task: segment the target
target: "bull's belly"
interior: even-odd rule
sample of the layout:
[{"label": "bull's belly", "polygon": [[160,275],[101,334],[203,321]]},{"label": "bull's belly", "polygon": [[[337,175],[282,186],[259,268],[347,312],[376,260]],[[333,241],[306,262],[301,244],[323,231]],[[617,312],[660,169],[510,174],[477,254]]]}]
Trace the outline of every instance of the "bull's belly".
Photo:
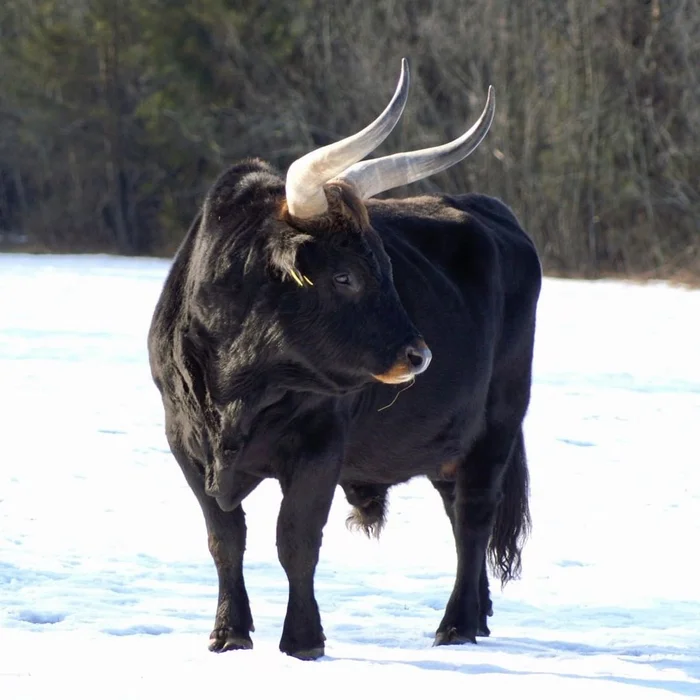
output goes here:
[{"label": "bull's belly", "polygon": [[418,476],[426,476],[432,479],[454,480],[457,463],[465,457],[482,424],[480,417],[483,413],[478,402],[466,402],[461,406],[456,402],[443,408],[443,412],[434,416],[427,415],[416,393],[414,402],[404,412],[391,415],[373,414],[371,421],[357,421],[349,434],[341,474],[341,480],[373,484],[398,484]]},{"label": "bull's belly", "polygon": [[348,451],[342,467],[340,478],[341,482],[392,485],[404,482],[418,476],[425,476],[433,479],[454,480],[457,463],[461,456],[458,449],[442,446],[431,450],[424,449],[408,451],[396,450],[390,453],[379,454],[361,448]]}]

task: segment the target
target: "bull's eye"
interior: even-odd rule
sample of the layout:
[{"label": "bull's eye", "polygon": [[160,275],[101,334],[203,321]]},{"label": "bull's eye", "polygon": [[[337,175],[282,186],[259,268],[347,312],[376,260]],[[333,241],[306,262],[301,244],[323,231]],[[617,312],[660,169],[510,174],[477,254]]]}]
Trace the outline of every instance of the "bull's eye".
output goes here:
[{"label": "bull's eye", "polygon": [[359,281],[355,275],[349,272],[342,272],[334,274],[333,279],[335,285],[339,292],[347,294],[355,294],[359,292],[361,287]]},{"label": "bull's eye", "polygon": [[339,273],[334,275],[334,279],[335,283],[341,286],[350,286],[352,282],[350,274],[346,273]]}]

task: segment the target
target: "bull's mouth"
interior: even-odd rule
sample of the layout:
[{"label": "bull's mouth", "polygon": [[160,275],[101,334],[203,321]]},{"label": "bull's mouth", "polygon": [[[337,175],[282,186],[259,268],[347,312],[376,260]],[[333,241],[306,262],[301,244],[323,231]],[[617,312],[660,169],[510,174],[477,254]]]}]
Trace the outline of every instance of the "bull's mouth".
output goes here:
[{"label": "bull's mouth", "polygon": [[406,383],[410,381],[415,377],[415,373],[404,366],[400,367],[394,366],[387,372],[383,374],[372,374],[372,377],[381,383],[393,385]]}]

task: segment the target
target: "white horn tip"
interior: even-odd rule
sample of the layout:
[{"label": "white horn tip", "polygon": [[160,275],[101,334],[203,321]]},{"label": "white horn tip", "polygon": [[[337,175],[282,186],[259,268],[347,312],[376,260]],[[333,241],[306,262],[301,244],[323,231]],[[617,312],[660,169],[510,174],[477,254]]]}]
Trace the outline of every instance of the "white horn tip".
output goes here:
[{"label": "white horn tip", "polygon": [[493,120],[494,119],[496,106],[495,90],[493,86],[489,84],[486,103],[480,119],[486,119],[487,123],[486,130],[488,131]]},{"label": "white horn tip", "polygon": [[400,91],[402,86],[404,86],[407,91],[410,79],[410,74],[409,65],[407,60],[405,57],[401,59],[401,70],[400,74],[397,88],[397,92]]}]

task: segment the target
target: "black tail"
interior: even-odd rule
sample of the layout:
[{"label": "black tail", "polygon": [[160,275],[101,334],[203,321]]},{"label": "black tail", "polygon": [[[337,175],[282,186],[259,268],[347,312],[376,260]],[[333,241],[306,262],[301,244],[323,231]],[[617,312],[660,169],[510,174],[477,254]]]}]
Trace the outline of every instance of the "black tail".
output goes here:
[{"label": "black tail", "polygon": [[508,581],[518,578],[521,572],[521,555],[523,547],[531,529],[531,521],[529,507],[529,476],[522,427],[517,437],[505,475],[502,490],[502,498],[497,508],[494,525],[488,548],[488,557],[494,574],[499,576],[503,587]]}]

